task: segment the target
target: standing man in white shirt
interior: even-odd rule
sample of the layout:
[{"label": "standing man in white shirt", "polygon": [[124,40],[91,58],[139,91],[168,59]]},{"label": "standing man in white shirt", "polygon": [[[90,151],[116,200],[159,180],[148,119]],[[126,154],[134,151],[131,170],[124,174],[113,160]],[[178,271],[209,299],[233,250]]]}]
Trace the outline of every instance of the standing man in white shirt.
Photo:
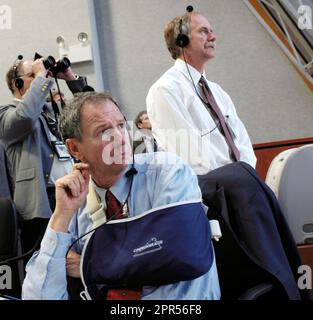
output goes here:
[{"label": "standing man in white shirt", "polygon": [[[215,57],[215,47],[216,37],[210,24],[206,18],[189,6],[185,15],[177,17],[167,24],[164,31],[165,40],[175,64],[160,77],[151,87],[147,96],[147,109],[153,132],[158,144],[162,149],[176,153],[192,166],[196,174],[202,175],[214,169],[238,160],[246,162],[255,168],[256,159],[248,133],[238,116],[234,105],[228,94],[217,84],[207,80],[205,72],[206,63]],[[220,119],[214,112],[199,82],[203,78],[203,84],[212,95],[220,111]],[[238,156],[234,156],[220,120],[224,117],[224,129],[226,124],[228,135],[231,139]]]}]

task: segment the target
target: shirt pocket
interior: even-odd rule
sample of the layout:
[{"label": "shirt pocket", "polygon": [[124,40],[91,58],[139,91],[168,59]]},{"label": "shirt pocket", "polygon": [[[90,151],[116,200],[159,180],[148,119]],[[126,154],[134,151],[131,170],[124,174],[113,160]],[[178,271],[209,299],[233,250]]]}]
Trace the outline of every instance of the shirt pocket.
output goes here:
[{"label": "shirt pocket", "polygon": [[16,178],[16,182],[18,182],[28,180],[32,180],[35,176],[35,168],[30,168],[28,169],[24,169],[19,171],[17,174]]}]

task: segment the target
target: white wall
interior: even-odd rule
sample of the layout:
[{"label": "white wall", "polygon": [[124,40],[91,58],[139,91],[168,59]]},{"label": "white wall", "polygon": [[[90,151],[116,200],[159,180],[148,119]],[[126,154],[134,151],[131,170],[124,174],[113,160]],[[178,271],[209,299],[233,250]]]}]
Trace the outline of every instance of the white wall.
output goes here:
[{"label": "white wall", "polygon": [[[23,55],[25,59],[33,59],[35,50],[44,56],[51,55],[58,59],[58,48],[56,42],[57,35],[63,35],[70,44],[78,44],[77,37],[78,33],[83,31],[90,35],[91,34],[88,7],[88,0],[57,0],[53,1],[41,0],[3,0],[0,5],[5,4],[10,6],[12,11],[12,29],[8,30],[4,29],[0,30],[0,55],[1,59],[0,70],[0,91],[1,105],[11,101],[11,93],[8,89],[5,80],[5,75],[8,69],[13,65],[19,54]],[[94,86],[96,79],[92,62],[85,62],[72,65],[74,72],[80,74],[87,75],[89,84]],[[71,96],[66,86],[63,81],[61,87],[67,96]]]},{"label": "white wall", "polygon": [[173,62],[164,44],[163,35],[164,25],[175,16],[184,14],[187,5],[192,4],[196,10],[201,12],[209,18],[218,37],[217,46],[217,57],[209,63],[206,71],[209,78],[219,83],[230,95],[237,106],[237,110],[245,124],[254,143],[313,136],[313,96],[302,80],[278,47],[241,0],[196,0],[192,1],[178,0],[110,0],[104,1],[94,0],[97,11],[97,24],[103,32],[99,36],[102,57],[105,61],[103,68],[105,86],[124,104],[130,117],[134,117],[138,111],[145,109],[145,96],[150,86]]},{"label": "white wall", "polygon": [[[132,119],[140,110],[145,109],[145,97],[150,86],[173,62],[164,44],[163,35],[164,25],[174,16],[184,14],[187,5],[192,4],[196,10],[201,12],[208,17],[218,36],[216,58],[209,63],[206,71],[209,78],[217,82],[229,93],[236,105],[237,109],[249,132],[253,142],[260,142],[313,136],[313,96],[276,44],[263,28],[241,0],[107,0],[57,0],[53,1],[25,0],[6,0],[4,4],[11,5],[13,16],[12,30],[0,30],[0,55],[1,59],[0,70],[0,104],[10,102],[11,96],[4,79],[6,71],[14,62],[19,53],[31,59],[35,50],[44,55],[52,55],[57,56],[58,52],[55,40],[60,33],[71,43],[76,43],[77,33],[84,31],[90,34],[97,29],[97,34],[93,33],[92,38],[99,37],[99,52],[95,51],[98,57],[95,68],[93,62],[77,64],[72,67],[76,73],[87,75],[91,86],[108,89],[125,106],[127,115]],[[94,4],[96,21],[89,21],[88,2]],[[104,83],[96,83],[96,75],[100,71]]]}]

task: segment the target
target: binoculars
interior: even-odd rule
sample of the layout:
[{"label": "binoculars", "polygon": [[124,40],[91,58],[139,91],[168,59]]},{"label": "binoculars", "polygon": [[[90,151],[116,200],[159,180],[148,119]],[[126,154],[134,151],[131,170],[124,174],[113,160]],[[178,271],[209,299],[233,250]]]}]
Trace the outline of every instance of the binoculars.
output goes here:
[{"label": "binoculars", "polygon": [[[44,58],[43,63],[46,70],[50,70],[53,74],[53,75],[57,75],[58,73],[63,72],[71,66],[71,64],[70,60],[66,57],[63,58],[57,62],[53,56],[49,56],[46,58]],[[40,54],[36,53],[35,54],[34,60],[42,58],[42,57]]]}]

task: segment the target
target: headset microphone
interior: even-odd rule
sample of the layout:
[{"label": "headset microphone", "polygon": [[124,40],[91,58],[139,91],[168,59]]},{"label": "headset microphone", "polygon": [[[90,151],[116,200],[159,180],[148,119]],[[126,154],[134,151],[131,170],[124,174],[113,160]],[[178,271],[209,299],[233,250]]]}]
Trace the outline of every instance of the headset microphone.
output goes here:
[{"label": "headset microphone", "polygon": [[139,172],[136,170],[137,169],[133,167],[125,173],[125,175],[127,178],[137,174]]}]

